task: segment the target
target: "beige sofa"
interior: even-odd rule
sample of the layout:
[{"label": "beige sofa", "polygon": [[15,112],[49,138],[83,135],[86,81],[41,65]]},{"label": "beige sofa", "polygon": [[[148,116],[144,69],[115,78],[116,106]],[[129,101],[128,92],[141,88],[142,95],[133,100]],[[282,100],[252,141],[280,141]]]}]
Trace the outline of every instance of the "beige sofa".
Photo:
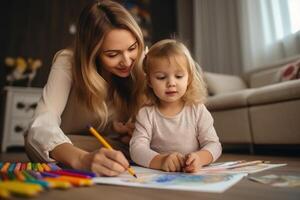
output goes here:
[{"label": "beige sofa", "polygon": [[213,95],[208,97],[207,107],[211,112],[215,121],[215,127],[223,144],[251,144],[265,145],[272,144],[289,144],[299,146],[300,142],[300,79],[286,81],[282,81],[282,74],[287,67],[287,63],[291,63],[300,60],[300,55],[294,57],[282,60],[270,65],[256,68],[246,73],[241,77],[236,76],[204,72],[204,77],[207,83],[208,91]]}]

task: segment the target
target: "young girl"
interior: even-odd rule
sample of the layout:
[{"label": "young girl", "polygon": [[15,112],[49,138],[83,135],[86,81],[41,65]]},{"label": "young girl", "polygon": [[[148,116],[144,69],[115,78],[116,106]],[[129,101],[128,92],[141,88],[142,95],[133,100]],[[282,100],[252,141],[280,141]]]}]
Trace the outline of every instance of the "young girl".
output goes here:
[{"label": "young girl", "polygon": [[130,144],[130,152],[132,160],[142,166],[158,169],[170,172],[178,171],[193,172],[197,172],[203,166],[215,161],[221,154],[221,145],[213,125],[213,120],[211,115],[203,103],[207,93],[203,80],[195,65],[195,63],[186,47],[180,42],[173,40],[162,40],[151,47],[143,62],[143,68],[147,78],[146,94],[149,98],[152,105],[144,107],[140,110],[136,118],[135,129]]},{"label": "young girl", "polygon": [[[100,132],[108,133],[109,138],[112,132],[122,133],[128,138],[127,132],[129,132],[134,128],[131,123],[125,123],[137,113],[139,101],[138,96],[144,76],[140,64],[144,48],[142,32],[134,19],[124,7],[114,1],[106,0],[98,0],[88,4],[81,13],[77,25],[77,31],[74,44],[74,48],[58,52],[54,58],[50,74],[41,99],[38,104],[33,120],[25,140],[27,155],[35,162],[47,161],[48,162],[57,161],[76,169],[91,170],[99,175],[115,176],[125,171],[130,165],[122,152],[102,148],[94,137],[88,137],[87,125],[92,125],[100,129]],[[113,139],[112,144],[116,149],[120,149],[120,142]],[[123,145],[125,151],[128,145]]]}]

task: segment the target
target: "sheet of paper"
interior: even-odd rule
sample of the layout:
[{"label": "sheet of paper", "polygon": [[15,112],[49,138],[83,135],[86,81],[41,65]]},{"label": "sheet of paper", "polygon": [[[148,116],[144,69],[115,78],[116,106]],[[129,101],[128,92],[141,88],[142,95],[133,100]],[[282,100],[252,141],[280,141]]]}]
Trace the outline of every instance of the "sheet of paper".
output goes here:
[{"label": "sheet of paper", "polygon": [[300,187],[300,176],[288,175],[282,175],[268,174],[270,175],[266,175],[258,177],[248,177],[248,179],[261,183],[271,185],[277,187]]},{"label": "sheet of paper", "polygon": [[212,170],[209,170],[209,168],[206,168],[206,169],[202,171],[200,170],[199,174],[220,174],[218,173],[225,174],[223,173],[227,174],[244,173],[250,174],[259,172],[270,169],[283,166],[285,166],[288,164],[273,164],[265,163],[261,163],[259,164],[248,166],[231,169],[223,169],[215,170],[215,168],[212,168]]},{"label": "sheet of paper", "polygon": [[213,175],[205,174],[198,174],[176,173],[168,173],[156,170],[133,166],[134,169],[138,177],[137,179],[127,173],[124,173],[117,177],[97,177],[93,179],[94,183],[101,184],[106,184],[127,186],[149,188],[167,189],[176,190],[194,191],[205,192],[214,192],[219,193],[223,192],[235,184],[248,174],[243,173],[231,174],[211,174]]}]

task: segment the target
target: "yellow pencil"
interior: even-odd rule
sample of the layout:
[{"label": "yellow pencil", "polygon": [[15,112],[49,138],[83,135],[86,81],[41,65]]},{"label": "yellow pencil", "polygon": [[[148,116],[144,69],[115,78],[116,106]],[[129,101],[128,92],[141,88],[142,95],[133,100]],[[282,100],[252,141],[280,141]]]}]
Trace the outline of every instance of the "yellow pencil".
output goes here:
[{"label": "yellow pencil", "polygon": [[[89,126],[89,130],[100,142],[103,146],[109,149],[113,149],[111,145],[98,133],[100,132],[98,132],[91,126]],[[127,170],[130,174],[136,178],[137,178],[137,177],[133,169],[129,166],[129,168]]]}]

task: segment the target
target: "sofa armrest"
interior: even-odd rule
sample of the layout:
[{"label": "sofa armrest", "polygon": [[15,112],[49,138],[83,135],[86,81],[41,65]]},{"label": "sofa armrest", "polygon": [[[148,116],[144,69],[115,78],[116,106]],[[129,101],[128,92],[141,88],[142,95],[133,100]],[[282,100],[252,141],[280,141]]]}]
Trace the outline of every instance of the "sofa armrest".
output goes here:
[{"label": "sofa armrest", "polygon": [[280,81],[279,78],[278,73],[283,67],[300,59],[300,55],[296,55],[296,56],[291,57],[280,60],[267,65],[256,67],[252,69],[247,71],[243,76],[244,80],[247,82],[249,87],[252,88],[256,88],[260,87],[277,83]]},{"label": "sofa armrest", "polygon": [[248,97],[248,102],[250,106],[255,105],[267,104],[272,103],[297,99],[300,99],[300,80],[292,80],[290,81],[284,82],[276,84],[274,84],[255,89],[253,93]]},{"label": "sofa armrest", "polygon": [[208,72],[204,72],[204,79],[207,85],[209,95],[217,95],[229,92],[232,92],[242,90],[247,88],[247,87],[243,79],[238,76],[221,74]]}]

